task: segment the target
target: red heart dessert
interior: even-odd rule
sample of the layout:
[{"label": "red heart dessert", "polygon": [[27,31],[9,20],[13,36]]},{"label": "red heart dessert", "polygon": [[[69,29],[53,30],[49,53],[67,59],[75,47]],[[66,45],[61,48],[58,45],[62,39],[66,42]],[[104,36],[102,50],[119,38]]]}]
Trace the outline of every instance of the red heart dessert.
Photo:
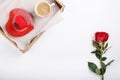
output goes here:
[{"label": "red heart dessert", "polygon": [[34,26],[33,20],[30,14],[26,11],[22,9],[18,8],[17,8],[15,9],[14,9],[10,12],[9,19],[5,26],[6,31],[11,35],[15,37],[18,37],[23,36],[28,33],[32,30],[33,30]]}]

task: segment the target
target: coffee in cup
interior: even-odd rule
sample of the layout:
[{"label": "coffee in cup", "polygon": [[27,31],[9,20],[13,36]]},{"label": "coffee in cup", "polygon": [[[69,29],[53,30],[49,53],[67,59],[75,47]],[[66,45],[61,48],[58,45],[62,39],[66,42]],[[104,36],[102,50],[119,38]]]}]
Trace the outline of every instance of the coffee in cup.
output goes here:
[{"label": "coffee in cup", "polygon": [[50,12],[51,11],[51,7],[49,3],[44,1],[45,2],[38,2],[35,7],[35,12],[39,17],[43,17],[47,16]]}]

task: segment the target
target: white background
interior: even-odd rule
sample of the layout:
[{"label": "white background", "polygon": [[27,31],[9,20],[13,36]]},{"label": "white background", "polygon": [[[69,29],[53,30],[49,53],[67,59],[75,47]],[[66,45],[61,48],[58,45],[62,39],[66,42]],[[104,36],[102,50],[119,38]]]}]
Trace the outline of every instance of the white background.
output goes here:
[{"label": "white background", "polygon": [[88,61],[92,61],[98,64],[99,65],[98,61],[95,56],[90,53],[94,49],[92,45],[92,40],[94,36],[94,33],[98,31],[104,31],[108,32],[110,36],[109,39],[109,46],[113,47],[104,55],[108,57],[108,58],[106,62],[110,61],[111,59],[115,59],[115,62],[110,65],[107,69],[105,76],[105,80],[120,80],[120,75],[119,77],[120,71],[120,29],[120,0],[61,0],[66,6],[65,11],[62,13],[63,19],[62,21],[55,25],[44,33],[41,37],[26,54],[23,54],[16,48],[6,39],[1,35],[0,36],[0,80],[100,80],[100,77],[91,72],[88,68],[87,63]]}]

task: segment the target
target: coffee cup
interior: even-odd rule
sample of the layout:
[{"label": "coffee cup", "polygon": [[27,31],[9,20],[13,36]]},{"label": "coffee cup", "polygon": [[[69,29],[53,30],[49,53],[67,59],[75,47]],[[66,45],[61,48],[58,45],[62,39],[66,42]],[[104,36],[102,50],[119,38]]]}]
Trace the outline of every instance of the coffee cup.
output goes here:
[{"label": "coffee cup", "polygon": [[42,2],[38,2],[35,6],[35,12],[37,16],[41,17],[45,17],[49,15],[51,11],[51,7],[53,4],[52,5],[45,1],[40,1]]}]

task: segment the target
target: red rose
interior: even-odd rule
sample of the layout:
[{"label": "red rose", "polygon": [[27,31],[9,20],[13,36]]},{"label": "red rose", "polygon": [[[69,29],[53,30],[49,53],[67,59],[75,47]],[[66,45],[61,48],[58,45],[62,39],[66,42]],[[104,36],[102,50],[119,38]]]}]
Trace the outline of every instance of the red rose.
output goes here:
[{"label": "red rose", "polygon": [[98,42],[106,42],[107,41],[109,36],[108,33],[104,32],[96,32],[95,35],[95,40]]}]

